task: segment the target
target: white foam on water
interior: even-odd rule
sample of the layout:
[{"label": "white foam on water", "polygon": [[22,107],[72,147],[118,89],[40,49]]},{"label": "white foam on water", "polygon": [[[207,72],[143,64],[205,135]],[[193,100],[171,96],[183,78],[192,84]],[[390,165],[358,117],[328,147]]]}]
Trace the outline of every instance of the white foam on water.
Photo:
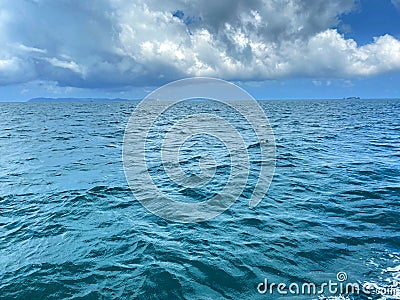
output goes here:
[{"label": "white foam on water", "polygon": [[[362,285],[370,291],[371,291],[373,295],[378,296],[380,300],[400,299],[400,253],[393,252],[395,253],[388,253],[377,262],[375,259],[372,259],[366,264],[374,267],[381,268],[381,276],[379,276],[378,281],[373,280],[367,281]],[[382,266],[383,263],[386,266]]]}]

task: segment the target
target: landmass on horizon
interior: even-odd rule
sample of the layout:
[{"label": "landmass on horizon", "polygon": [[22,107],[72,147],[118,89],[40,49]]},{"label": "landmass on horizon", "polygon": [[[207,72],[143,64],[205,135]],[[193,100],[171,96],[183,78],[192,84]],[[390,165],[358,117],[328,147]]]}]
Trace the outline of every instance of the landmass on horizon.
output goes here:
[{"label": "landmass on horizon", "polygon": [[[93,97],[79,98],[80,97],[61,98],[35,97],[26,101],[27,102],[113,102],[136,101],[140,101],[143,99],[137,99],[117,98],[97,98]],[[263,101],[286,100],[368,100],[368,98],[363,98],[356,96],[349,96],[351,97],[336,98],[314,99],[300,99],[302,98],[296,99],[255,99],[258,101]],[[396,98],[380,98],[383,99],[398,99]]]},{"label": "landmass on horizon", "polygon": [[135,99],[115,98],[73,98],[75,97],[69,98],[54,98],[40,97],[36,97],[38,98],[33,98],[26,101],[27,102],[106,102],[113,101],[117,102],[126,101],[133,101],[138,100],[140,99]]}]

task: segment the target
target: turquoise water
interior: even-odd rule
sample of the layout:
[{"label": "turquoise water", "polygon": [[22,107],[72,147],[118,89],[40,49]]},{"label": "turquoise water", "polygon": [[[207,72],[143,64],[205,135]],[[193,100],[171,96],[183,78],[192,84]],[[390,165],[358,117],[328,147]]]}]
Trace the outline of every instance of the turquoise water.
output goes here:
[{"label": "turquoise water", "polygon": [[[383,287],[400,282],[400,100],[328,100],[322,101],[263,101],[259,104],[264,108],[275,134],[277,157],[276,171],[268,194],[256,209],[249,210],[247,196],[258,173],[250,174],[248,184],[241,198],[226,212],[214,219],[203,223],[182,224],[169,222],[152,215],[135,200],[126,182],[122,161],[122,140],[126,124],[135,106],[136,102],[84,103],[0,103],[0,299],[216,299],[276,299],[280,295],[262,295],[257,290],[257,285],[265,279],[275,283],[310,282],[320,283],[330,279],[335,280],[337,272],[346,272],[349,281],[361,283],[371,282]],[[179,190],[169,185],[155,155],[147,164],[154,181],[161,188],[169,187],[174,197],[199,201],[209,196],[205,191]],[[224,147],[213,140],[209,150],[217,155],[219,167],[214,179],[215,192],[226,179],[229,169],[223,155]],[[194,101],[187,109],[194,112],[209,108],[223,115],[224,109]],[[184,168],[190,170],[196,167],[195,158],[183,151]],[[249,138],[249,148],[257,155],[257,145]],[[199,139],[191,144],[206,147],[207,141]],[[355,299],[367,299],[367,295],[347,295]],[[252,170],[257,172],[257,161],[252,161]],[[318,299],[314,294],[301,299]]]}]

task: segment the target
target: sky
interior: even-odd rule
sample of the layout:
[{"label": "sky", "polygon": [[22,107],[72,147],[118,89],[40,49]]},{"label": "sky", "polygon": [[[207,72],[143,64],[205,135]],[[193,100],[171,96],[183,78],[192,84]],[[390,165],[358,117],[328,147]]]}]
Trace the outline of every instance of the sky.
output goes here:
[{"label": "sky", "polygon": [[216,1],[196,0],[99,0],[95,1],[63,0],[22,0],[16,1],[0,0],[0,101],[23,101],[36,97],[66,98],[71,97],[90,97],[140,99],[157,87],[175,80],[197,76],[208,76],[230,81],[244,88],[257,99],[316,99],[358,96],[365,98],[400,98],[400,0],[220,0]]}]

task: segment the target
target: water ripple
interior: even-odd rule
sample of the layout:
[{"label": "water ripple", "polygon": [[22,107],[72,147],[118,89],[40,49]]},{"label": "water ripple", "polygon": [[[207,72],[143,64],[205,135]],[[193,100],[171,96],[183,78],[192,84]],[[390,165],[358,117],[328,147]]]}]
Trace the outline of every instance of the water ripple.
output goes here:
[{"label": "water ripple", "polygon": [[[382,287],[399,282],[400,159],[400,103],[397,99],[364,101],[261,101],[275,132],[277,147],[277,169],[269,193],[256,209],[250,210],[247,205],[262,162],[253,159],[247,187],[240,198],[229,210],[214,220],[197,224],[178,224],[168,222],[150,214],[134,199],[126,183],[121,160],[122,138],[126,123],[136,103],[1,103],[0,137],[0,299],[87,299],[108,298],[121,299],[258,299],[257,284],[267,277],[270,282],[319,282],[329,274],[346,271],[352,282],[372,282]],[[150,155],[148,170],[156,176],[159,187],[172,190],[177,201],[202,201],[220,190],[229,171],[228,156],[223,148],[215,146],[213,150],[220,159],[213,188],[188,189],[169,184],[158,157]],[[195,175],[199,156],[184,151],[181,166]],[[198,108],[195,103],[183,108],[189,111],[206,110],[229,114],[224,108],[208,104]],[[249,140],[248,151],[256,153],[261,144]],[[202,147],[211,141],[193,141],[192,147]],[[237,120],[239,129],[246,131],[246,126]],[[366,297],[355,295],[354,300]]]}]

